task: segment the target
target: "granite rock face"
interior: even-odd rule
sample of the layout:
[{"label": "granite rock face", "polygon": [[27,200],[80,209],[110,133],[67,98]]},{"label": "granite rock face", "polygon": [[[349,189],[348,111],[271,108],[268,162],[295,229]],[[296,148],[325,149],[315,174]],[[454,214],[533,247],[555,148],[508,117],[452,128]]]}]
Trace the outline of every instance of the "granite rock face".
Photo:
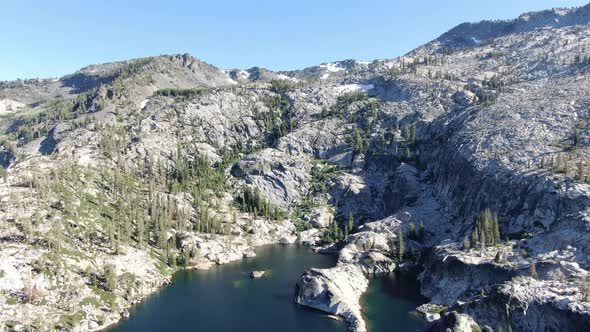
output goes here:
[{"label": "granite rock face", "polygon": [[453,311],[445,314],[439,319],[431,323],[425,330],[429,332],[441,332],[445,331],[458,332],[473,332],[482,331],[479,325],[469,316],[465,314],[458,313]]},{"label": "granite rock face", "polygon": [[307,306],[338,315],[342,316],[350,325],[351,330],[358,331],[367,331],[366,326],[361,314],[361,307],[359,301],[360,297],[365,291],[368,286],[368,281],[359,267],[352,264],[347,264],[329,269],[311,269],[305,272],[296,285],[296,293],[295,302]]},{"label": "granite rock face", "polygon": [[[510,326],[519,330],[588,330],[588,277],[590,246],[590,113],[590,68],[588,64],[590,5],[574,9],[559,9],[525,14],[514,20],[461,25],[402,57],[369,62],[346,60],[288,72],[274,72],[261,68],[222,70],[187,55],[171,55],[89,66],[58,80],[23,80],[0,83],[0,265],[0,319],[21,330],[40,322],[53,328],[66,318],[80,331],[100,329],[118,320],[134,304],[168,281],[178,261],[190,268],[203,268],[253,256],[255,246],[273,243],[303,243],[339,254],[339,263],[334,269],[310,270],[300,280],[297,302],[344,316],[356,330],[365,329],[358,300],[367,286],[366,274],[388,272],[422,263],[421,290],[433,303],[449,307],[433,325],[459,330],[473,328],[469,315],[482,327]],[[497,246],[466,246],[474,226],[474,218],[487,207],[497,214],[502,240]],[[193,165],[208,165],[215,175],[201,169],[197,179],[208,178],[197,190],[189,190],[183,180]],[[416,260],[410,264],[400,261],[395,249],[401,233]],[[261,193],[254,209],[240,200],[246,186]],[[124,280],[112,288],[104,283],[106,272]],[[339,236],[337,226],[347,237],[337,244],[328,242]],[[157,205],[166,206],[161,212],[152,213]]]}]

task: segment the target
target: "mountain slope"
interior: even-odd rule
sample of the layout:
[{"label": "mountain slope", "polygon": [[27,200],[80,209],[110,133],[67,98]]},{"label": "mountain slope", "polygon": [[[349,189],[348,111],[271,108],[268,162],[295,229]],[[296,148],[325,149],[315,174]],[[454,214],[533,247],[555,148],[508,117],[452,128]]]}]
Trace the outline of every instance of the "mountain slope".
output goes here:
[{"label": "mountain slope", "polygon": [[[454,315],[470,314],[475,324],[529,331],[549,329],[580,330],[590,327],[590,304],[587,297],[590,188],[590,75],[590,26],[581,24],[589,11],[587,6],[576,9],[525,14],[519,20],[462,25],[400,58],[365,63],[352,60],[329,63],[297,71],[275,73],[261,68],[223,71],[187,55],[161,56],[87,67],[62,79],[6,82],[0,86],[2,141],[0,191],[0,319],[11,330],[58,328],[95,331],[119,320],[129,307],[165,283],[179,267],[203,268],[253,255],[253,247],[269,243],[301,243],[340,253],[338,269],[307,272],[298,283],[297,302],[341,314],[358,330],[365,328],[358,299],[366,286],[365,274],[420,267],[422,292],[434,303],[447,308],[437,326],[452,322]],[[488,215],[485,227],[475,223]],[[405,238],[405,255],[399,239]]]},{"label": "mountain slope", "polygon": [[534,31],[543,28],[558,28],[579,25],[586,25],[590,23],[590,4],[576,8],[562,8],[522,14],[519,18],[511,20],[501,21],[484,21],[476,23],[464,23],[448,31],[432,42],[433,44],[442,49],[452,49],[477,46],[491,39],[511,35]]}]

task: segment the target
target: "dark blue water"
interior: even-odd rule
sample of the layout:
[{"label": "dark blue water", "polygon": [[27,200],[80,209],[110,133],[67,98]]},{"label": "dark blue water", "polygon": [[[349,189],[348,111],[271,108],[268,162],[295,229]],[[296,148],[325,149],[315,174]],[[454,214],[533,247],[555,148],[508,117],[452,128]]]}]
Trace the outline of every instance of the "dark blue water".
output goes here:
[{"label": "dark blue water", "polygon": [[404,275],[397,273],[389,273],[391,274],[369,277],[369,287],[367,291],[361,299],[363,315],[367,323],[367,327],[370,332],[393,331],[421,331],[425,326],[425,322],[414,309],[418,306],[429,301],[419,294],[419,284],[415,275]]},{"label": "dark blue water", "polygon": [[[175,274],[171,284],[149,298],[133,310],[129,319],[123,321],[107,331],[112,332],[167,331],[318,331],[346,331],[346,324],[328,317],[322,312],[297,305],[293,302],[295,285],[302,273],[309,267],[325,268],[334,266],[337,257],[317,254],[305,247],[290,245],[272,245],[257,248],[257,257],[214,267],[206,271],[181,271]],[[397,293],[388,291],[378,280],[387,280],[380,278],[372,281],[368,293],[362,300],[367,306],[365,314],[369,321],[370,331],[391,331],[392,324],[400,331],[411,331],[421,325],[420,321],[410,317],[407,313],[421,303],[405,297],[393,298]],[[267,274],[262,278],[253,280],[249,275],[252,270],[267,270]],[[387,320],[392,317],[399,318],[401,322]],[[388,307],[377,308],[373,305]],[[379,288],[373,289],[373,285]]]}]

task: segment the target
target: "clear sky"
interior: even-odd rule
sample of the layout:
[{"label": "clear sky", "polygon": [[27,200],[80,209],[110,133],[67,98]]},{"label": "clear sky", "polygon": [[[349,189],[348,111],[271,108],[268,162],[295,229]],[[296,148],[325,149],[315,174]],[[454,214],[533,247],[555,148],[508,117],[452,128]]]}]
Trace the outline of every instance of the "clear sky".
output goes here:
[{"label": "clear sky", "polygon": [[58,77],[73,72],[85,65],[154,55],[190,52],[195,57],[222,68],[245,68],[260,66],[275,70],[299,69],[325,62],[352,58],[366,60],[399,56],[436,37],[459,23],[487,19],[503,19],[516,17],[524,11],[586,5],[587,0],[360,0],[233,0],[193,1],[167,0],[0,0],[0,80],[39,77]]}]

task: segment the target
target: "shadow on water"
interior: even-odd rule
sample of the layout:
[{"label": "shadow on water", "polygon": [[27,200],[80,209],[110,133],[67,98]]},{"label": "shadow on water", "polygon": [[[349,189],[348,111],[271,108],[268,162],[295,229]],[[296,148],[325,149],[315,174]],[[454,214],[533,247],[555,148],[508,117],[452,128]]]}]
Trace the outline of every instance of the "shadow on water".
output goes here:
[{"label": "shadow on water", "polygon": [[415,274],[407,274],[405,275],[395,272],[389,274],[372,276],[369,277],[369,287],[367,291],[360,300],[363,308],[363,315],[367,323],[368,330],[372,332],[389,331],[394,327],[396,331],[419,331],[425,326],[425,322],[415,310],[415,308],[429,300],[421,295],[419,289],[419,283]]}]

